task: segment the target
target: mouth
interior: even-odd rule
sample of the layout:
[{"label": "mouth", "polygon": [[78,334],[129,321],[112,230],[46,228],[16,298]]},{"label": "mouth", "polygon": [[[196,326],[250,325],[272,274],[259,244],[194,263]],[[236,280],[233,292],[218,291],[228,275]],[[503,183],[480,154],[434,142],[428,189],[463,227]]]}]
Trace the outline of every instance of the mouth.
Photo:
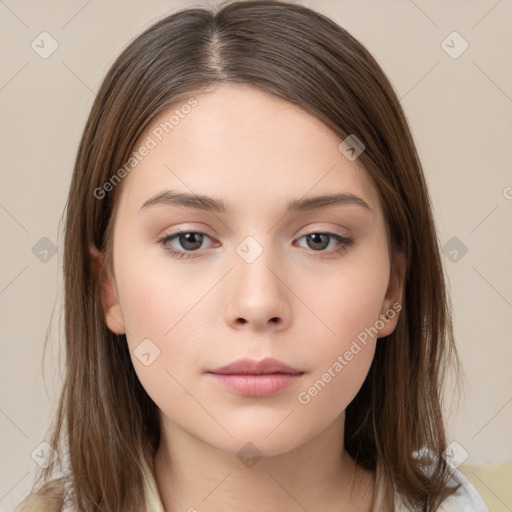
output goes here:
[{"label": "mouth", "polygon": [[267,397],[272,396],[288,388],[297,384],[303,377],[305,373],[282,362],[272,358],[266,358],[259,362],[248,359],[239,360],[225,366],[214,369],[206,372],[213,380],[228,390],[238,395],[250,397]]},{"label": "mouth", "polygon": [[299,370],[288,365],[283,362],[273,358],[266,358],[260,361],[253,361],[255,360],[245,358],[233,362],[227,365],[213,369],[208,371],[208,373],[221,374],[228,375],[232,374],[243,375],[260,375],[280,373],[285,374],[295,374],[304,373]]}]

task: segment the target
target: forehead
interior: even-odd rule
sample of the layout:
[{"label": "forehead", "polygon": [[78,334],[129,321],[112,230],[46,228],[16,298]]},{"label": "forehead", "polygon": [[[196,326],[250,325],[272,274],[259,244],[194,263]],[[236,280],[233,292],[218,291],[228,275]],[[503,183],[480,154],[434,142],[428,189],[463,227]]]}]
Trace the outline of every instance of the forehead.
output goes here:
[{"label": "forehead", "polygon": [[184,100],[158,115],[146,129],[133,148],[138,154],[137,165],[123,178],[121,204],[139,208],[151,196],[168,189],[222,198],[232,206],[234,211],[251,205],[255,207],[288,204],[290,200],[305,196],[337,192],[348,192],[361,196],[376,212],[380,207],[377,193],[365,168],[358,160],[350,161],[337,149],[342,139],[318,119],[300,107],[252,86],[223,84]]}]

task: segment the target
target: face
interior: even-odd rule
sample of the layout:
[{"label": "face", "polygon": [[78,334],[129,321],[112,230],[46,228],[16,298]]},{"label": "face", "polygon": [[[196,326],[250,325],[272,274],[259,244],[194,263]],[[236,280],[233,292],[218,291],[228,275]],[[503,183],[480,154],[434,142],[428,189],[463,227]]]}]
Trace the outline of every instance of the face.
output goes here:
[{"label": "face", "polygon": [[[396,326],[402,291],[391,286],[385,221],[378,196],[360,160],[349,161],[337,147],[343,141],[319,120],[292,104],[249,86],[222,85],[194,97],[191,108],[176,106],[160,115],[141,137],[135,148],[149,147],[141,161],[123,179],[113,234],[113,279],[104,281],[103,296],[107,325],[113,332],[126,334],[133,363],[141,383],[161,411],[165,427],[180,429],[211,445],[233,453],[250,440],[262,453],[270,455],[287,451],[311,439],[343,414],[365,379],[373,357],[377,338],[389,335]],[[222,377],[208,372],[241,359],[261,360],[273,357],[296,370],[297,374],[266,377]],[[312,197],[348,193],[358,198],[334,203],[311,202]],[[171,123],[165,125],[177,109],[179,113]],[[200,202],[198,195],[210,198]]]}]

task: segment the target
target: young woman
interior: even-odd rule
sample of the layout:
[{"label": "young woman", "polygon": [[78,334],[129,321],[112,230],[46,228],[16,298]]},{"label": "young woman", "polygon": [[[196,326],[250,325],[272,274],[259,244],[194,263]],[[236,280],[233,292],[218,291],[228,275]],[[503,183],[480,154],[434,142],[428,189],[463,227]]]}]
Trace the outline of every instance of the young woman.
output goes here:
[{"label": "young woman", "polygon": [[42,474],[43,485],[20,505],[19,510],[136,511],[423,511],[488,510],[470,483],[443,459],[446,443],[440,399],[445,367],[456,359],[449,304],[429,197],[421,165],[402,108],[385,74],[367,50],[340,26],[306,7],[267,0],[228,3],[213,11],[195,7],[167,16],[136,38],[113,64],[98,93],[80,143],[67,206],[64,265],[67,372],[51,441],[56,457]]}]

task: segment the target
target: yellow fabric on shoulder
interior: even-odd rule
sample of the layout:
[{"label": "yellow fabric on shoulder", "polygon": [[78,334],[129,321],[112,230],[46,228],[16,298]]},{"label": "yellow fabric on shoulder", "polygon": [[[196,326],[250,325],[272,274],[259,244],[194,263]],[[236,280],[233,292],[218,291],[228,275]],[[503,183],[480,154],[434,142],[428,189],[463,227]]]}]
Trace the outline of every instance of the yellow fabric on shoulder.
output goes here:
[{"label": "yellow fabric on shoulder", "polygon": [[493,464],[470,464],[464,463],[458,468],[471,482],[482,497],[488,507],[490,512],[510,512],[512,509],[512,461],[508,462]]}]

